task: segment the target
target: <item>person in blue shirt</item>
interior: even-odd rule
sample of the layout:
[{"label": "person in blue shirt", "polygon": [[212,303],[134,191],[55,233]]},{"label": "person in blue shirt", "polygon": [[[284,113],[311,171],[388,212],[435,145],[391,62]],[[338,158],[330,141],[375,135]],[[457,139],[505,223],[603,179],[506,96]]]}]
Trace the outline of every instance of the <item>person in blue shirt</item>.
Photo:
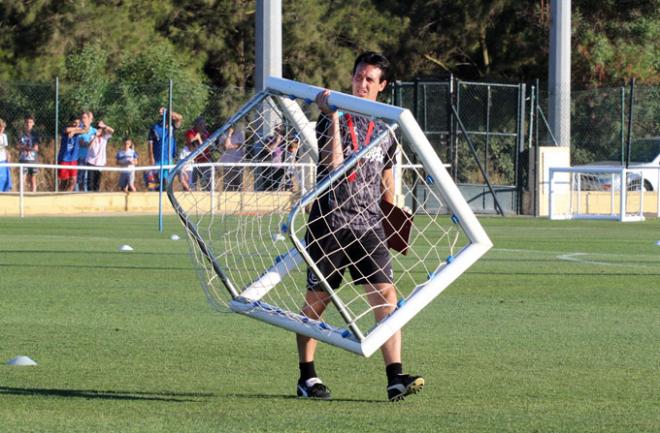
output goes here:
[{"label": "person in blue shirt", "polygon": [[[147,143],[149,161],[150,165],[171,164],[177,156],[176,148],[176,140],[175,135],[176,131],[181,125],[183,118],[181,114],[175,112],[167,113],[165,108],[161,107],[159,111],[160,116],[159,121],[153,124],[149,132]],[[171,134],[168,126],[169,120],[169,114],[171,114],[172,122],[172,129]],[[163,116],[165,116],[165,126],[163,129]],[[171,136],[171,148],[170,145],[170,134]]]},{"label": "person in blue shirt", "polygon": [[64,166],[64,168],[59,169],[58,176],[60,183],[60,189],[64,191],[73,191],[77,183],[77,169],[79,153],[79,135],[85,132],[80,123],[79,119],[75,116],[70,119],[67,127],[63,131],[61,137],[61,143],[58,154],[58,165]]},{"label": "person in blue shirt", "polygon": [[[94,117],[92,111],[84,111],[81,116],[81,121],[83,132],[78,137],[79,145],[78,162],[78,166],[86,166],[88,165],[86,161],[89,147],[90,144],[96,135],[97,130],[91,125]],[[87,192],[89,189],[89,170],[81,170],[81,173],[79,174],[77,183],[78,191],[83,191]]]}]

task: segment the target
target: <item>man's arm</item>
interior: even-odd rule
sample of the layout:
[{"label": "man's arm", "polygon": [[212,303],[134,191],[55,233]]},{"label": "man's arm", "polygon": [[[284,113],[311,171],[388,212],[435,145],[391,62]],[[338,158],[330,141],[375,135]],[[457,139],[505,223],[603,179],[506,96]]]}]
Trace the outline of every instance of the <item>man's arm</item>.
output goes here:
[{"label": "man's arm", "polygon": [[381,185],[382,196],[382,200],[383,200],[391,204],[395,204],[395,186],[393,172],[391,167],[384,170],[382,174]]},{"label": "man's arm", "polygon": [[155,165],[155,161],[153,147],[153,142],[152,140],[148,140],[147,142],[148,156],[150,163],[150,165]]},{"label": "man's arm", "polygon": [[179,128],[181,125],[183,118],[183,116],[177,112],[171,111],[171,116],[174,127]]},{"label": "man's arm", "polygon": [[72,137],[73,135],[80,134],[84,133],[86,130],[77,126],[70,126],[66,128],[65,131],[69,137]]},{"label": "man's arm", "polygon": [[[183,116],[179,113],[172,111],[170,112],[174,127],[179,128],[183,119]],[[159,112],[159,113],[161,117],[166,110],[166,108],[164,107],[160,107]]]},{"label": "man's arm", "polygon": [[339,123],[339,114],[329,106],[328,99],[330,95],[330,91],[326,89],[318,94],[316,98],[316,102],[322,112],[329,121],[329,126],[326,132],[328,139],[321,148],[319,152],[319,163],[326,166],[332,171],[344,162],[344,156],[341,141]]},{"label": "man's arm", "polygon": [[102,121],[101,120],[98,124],[100,129],[101,128],[104,129],[104,134],[110,134],[110,135],[114,134],[114,129]]}]

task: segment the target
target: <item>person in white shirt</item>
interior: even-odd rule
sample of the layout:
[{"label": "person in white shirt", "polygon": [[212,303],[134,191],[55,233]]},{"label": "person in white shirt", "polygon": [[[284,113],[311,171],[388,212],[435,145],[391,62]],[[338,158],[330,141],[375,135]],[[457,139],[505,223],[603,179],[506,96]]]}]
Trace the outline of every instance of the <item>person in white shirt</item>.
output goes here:
[{"label": "person in white shirt", "polygon": [[[182,187],[184,191],[191,191],[191,185],[190,185],[193,175],[193,167],[192,162],[189,162],[183,166],[180,172],[179,177]],[[194,142],[188,142],[179,153],[178,157],[179,161],[184,159],[191,154],[194,149]]]},{"label": "person in white shirt", "polygon": [[[112,136],[114,129],[102,121],[99,121],[97,127],[95,136],[90,143],[86,159],[87,166],[102,167],[106,166],[107,162],[106,150],[108,141]],[[88,178],[88,191],[99,191],[102,174],[102,171],[98,170],[90,170]]]}]

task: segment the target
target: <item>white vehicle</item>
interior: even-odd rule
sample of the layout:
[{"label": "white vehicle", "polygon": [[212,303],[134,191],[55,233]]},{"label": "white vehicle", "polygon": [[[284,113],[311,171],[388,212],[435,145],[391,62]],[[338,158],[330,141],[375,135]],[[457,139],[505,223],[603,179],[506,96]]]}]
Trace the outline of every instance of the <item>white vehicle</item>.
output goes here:
[{"label": "white vehicle", "polygon": [[[627,190],[637,190],[641,184],[645,191],[657,191],[660,186],[660,137],[653,137],[634,141],[631,146],[631,156],[628,168],[642,171],[642,180],[638,175],[633,175],[628,181]],[[610,190],[613,184],[611,176],[604,176],[593,179],[585,179],[586,181],[593,182],[598,185],[598,190]],[[581,167],[619,167],[622,165],[620,161],[610,161],[595,162]],[[615,178],[614,186],[615,190],[618,183]]]}]

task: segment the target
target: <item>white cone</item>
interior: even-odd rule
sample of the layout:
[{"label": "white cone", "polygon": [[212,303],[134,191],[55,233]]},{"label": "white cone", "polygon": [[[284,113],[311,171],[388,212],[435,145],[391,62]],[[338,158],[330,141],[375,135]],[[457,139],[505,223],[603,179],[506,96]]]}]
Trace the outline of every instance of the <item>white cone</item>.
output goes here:
[{"label": "white cone", "polygon": [[18,356],[6,362],[6,365],[17,366],[36,366],[37,364],[35,361],[30,358],[26,356]]},{"label": "white cone", "polygon": [[175,241],[180,239],[180,237],[176,234],[172,234],[170,238],[171,240]]},{"label": "white cone", "polygon": [[124,244],[119,247],[119,251],[133,251],[133,249],[130,245]]}]

